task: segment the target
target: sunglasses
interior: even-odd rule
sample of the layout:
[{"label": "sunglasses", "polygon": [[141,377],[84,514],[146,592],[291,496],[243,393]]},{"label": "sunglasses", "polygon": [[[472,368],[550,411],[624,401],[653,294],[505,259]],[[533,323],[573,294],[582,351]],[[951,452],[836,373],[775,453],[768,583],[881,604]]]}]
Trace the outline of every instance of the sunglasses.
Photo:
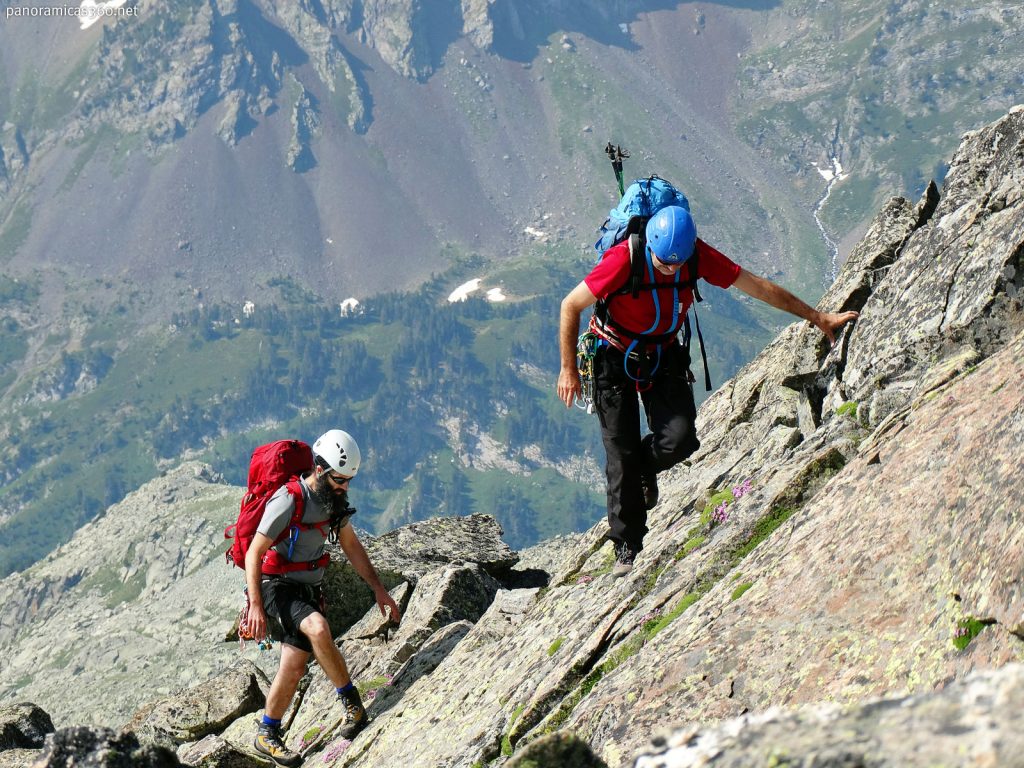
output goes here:
[{"label": "sunglasses", "polygon": [[326,477],[335,484],[340,486],[346,484],[350,482],[352,478],[351,477],[347,477],[329,472],[325,472]]}]

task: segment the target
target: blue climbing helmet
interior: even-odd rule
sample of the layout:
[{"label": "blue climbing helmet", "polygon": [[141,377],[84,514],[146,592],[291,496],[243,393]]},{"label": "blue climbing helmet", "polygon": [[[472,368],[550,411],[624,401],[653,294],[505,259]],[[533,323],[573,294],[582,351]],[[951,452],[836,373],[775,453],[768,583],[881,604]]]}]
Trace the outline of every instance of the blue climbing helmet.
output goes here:
[{"label": "blue climbing helmet", "polygon": [[679,264],[685,262],[693,253],[697,236],[695,224],[688,210],[680,206],[668,206],[658,211],[648,222],[646,228],[646,244],[650,254],[665,264]]}]

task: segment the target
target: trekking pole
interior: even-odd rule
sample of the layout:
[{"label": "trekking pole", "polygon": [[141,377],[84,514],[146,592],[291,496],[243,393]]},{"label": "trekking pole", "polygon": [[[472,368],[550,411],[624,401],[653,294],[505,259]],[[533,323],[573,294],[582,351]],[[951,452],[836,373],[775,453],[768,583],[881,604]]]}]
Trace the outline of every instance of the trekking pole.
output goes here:
[{"label": "trekking pole", "polygon": [[629,152],[624,150],[619,145],[613,146],[610,141],[605,148],[605,152],[611,162],[617,181],[620,197],[624,196],[623,160],[629,157]]}]

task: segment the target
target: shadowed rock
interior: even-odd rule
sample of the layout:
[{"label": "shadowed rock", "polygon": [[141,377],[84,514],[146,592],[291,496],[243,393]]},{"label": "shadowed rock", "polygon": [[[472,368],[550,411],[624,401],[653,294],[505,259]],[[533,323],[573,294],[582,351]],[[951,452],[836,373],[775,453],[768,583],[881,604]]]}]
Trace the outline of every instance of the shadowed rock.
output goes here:
[{"label": "shadowed rock", "polygon": [[564,733],[554,733],[530,743],[507,764],[507,768],[546,768],[550,766],[559,766],[559,768],[607,768],[607,764],[595,754],[588,743],[572,734]]},{"label": "shadowed rock", "polygon": [[175,768],[182,765],[175,754],[165,747],[154,745],[141,745],[135,735],[129,732],[117,732],[106,728],[74,727],[61,729],[47,737],[44,748],[32,768]]},{"label": "shadowed rock", "polygon": [[0,707],[0,751],[9,750],[16,748],[41,748],[47,734],[54,732],[54,726],[49,715],[36,705],[29,703],[22,703],[11,706]]}]

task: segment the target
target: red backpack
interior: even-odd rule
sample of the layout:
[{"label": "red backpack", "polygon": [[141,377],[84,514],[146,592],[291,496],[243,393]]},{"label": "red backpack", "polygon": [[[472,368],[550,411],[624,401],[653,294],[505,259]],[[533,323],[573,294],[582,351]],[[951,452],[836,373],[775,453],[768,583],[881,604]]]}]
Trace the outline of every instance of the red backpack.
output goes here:
[{"label": "red backpack", "polygon": [[[284,540],[292,530],[318,528],[323,533],[328,524],[306,525],[301,522],[304,511],[304,499],[298,478],[313,470],[314,463],[312,451],[308,444],[298,440],[279,440],[259,447],[253,452],[249,468],[247,494],[242,498],[238,520],[224,530],[225,539],[233,539],[232,545],[225,553],[226,561],[244,569],[247,551],[253,540],[268,501],[281,486],[287,486],[295,501],[295,508],[290,523],[274,541],[275,545]],[[330,558],[326,554],[317,561],[292,563],[271,548],[263,558],[262,573],[274,574],[325,567]]]}]

